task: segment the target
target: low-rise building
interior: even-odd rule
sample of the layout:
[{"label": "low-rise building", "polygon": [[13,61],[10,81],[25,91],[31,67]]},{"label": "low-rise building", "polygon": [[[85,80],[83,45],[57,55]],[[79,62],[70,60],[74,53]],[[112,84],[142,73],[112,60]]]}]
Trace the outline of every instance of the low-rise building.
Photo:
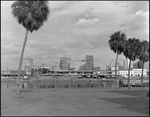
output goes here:
[{"label": "low-rise building", "polygon": [[[142,72],[142,69],[133,69],[134,73],[134,76],[141,76]],[[145,69],[143,69],[143,75],[144,77],[147,76],[147,70]]]},{"label": "low-rise building", "polygon": [[[4,76],[18,76],[18,70],[5,70],[1,71],[1,77]],[[25,75],[26,73],[26,71],[25,70],[21,70],[21,75]]]},{"label": "low-rise building", "polygon": [[[130,70],[130,76],[141,76],[142,72],[142,69],[134,69]],[[128,77],[128,70],[119,70],[119,74],[118,72],[119,75],[124,77]],[[146,77],[147,75],[147,70],[145,69],[143,69],[143,76]]]}]

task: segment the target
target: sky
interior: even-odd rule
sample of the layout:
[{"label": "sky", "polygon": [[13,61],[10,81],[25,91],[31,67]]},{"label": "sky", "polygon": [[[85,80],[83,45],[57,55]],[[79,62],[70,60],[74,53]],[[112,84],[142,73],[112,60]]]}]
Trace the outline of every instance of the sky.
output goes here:
[{"label": "sky", "polygon": [[[97,67],[99,66],[101,69],[105,69],[107,64],[108,66],[113,59],[113,64],[115,64],[116,54],[110,49],[108,41],[110,37],[114,32],[119,31],[124,32],[128,38],[137,38],[141,40],[141,41],[145,40],[149,41],[149,1],[49,1],[50,14],[48,19],[40,29],[29,34],[24,54],[24,58],[31,57],[34,61],[34,66],[38,66],[44,63],[44,65],[49,67],[53,65],[58,66],[60,61],[60,57],[67,57],[71,59],[71,65],[73,66],[75,61],[76,62],[80,61],[84,59],[86,54],[90,54],[94,56],[94,66]],[[1,69],[7,69],[7,67],[10,69],[18,69],[22,46],[24,41],[25,33],[25,28],[21,25],[16,20],[11,13],[11,5],[14,1],[1,1]],[[123,54],[118,56],[118,61],[122,66],[123,62]],[[144,67],[148,68],[149,61]],[[133,63],[137,61],[136,59]]]}]

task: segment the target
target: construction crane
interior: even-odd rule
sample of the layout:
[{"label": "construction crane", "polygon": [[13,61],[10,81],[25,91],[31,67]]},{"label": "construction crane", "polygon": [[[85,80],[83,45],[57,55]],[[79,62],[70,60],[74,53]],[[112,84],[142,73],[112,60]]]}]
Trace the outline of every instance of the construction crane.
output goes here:
[{"label": "construction crane", "polygon": [[106,71],[109,67],[113,66],[111,65],[113,61],[113,58],[112,61],[111,60],[110,65],[106,66]]},{"label": "construction crane", "polygon": [[[112,58],[112,62],[111,60],[110,65],[106,66],[106,70],[109,70],[107,69],[113,65],[111,65],[113,61],[113,60]],[[107,72],[105,75],[105,79],[106,77]]]},{"label": "construction crane", "polygon": [[30,60],[30,63],[33,62],[33,59],[32,59],[28,57],[27,58],[23,58],[23,60]]},{"label": "construction crane", "polygon": [[[109,66],[110,68],[113,61],[113,58],[108,66],[106,66],[106,70],[108,70]],[[105,79],[106,77],[107,71],[105,74]]]},{"label": "construction crane", "polygon": [[28,57],[27,58],[23,58],[23,60],[29,60],[33,61],[34,60]]}]

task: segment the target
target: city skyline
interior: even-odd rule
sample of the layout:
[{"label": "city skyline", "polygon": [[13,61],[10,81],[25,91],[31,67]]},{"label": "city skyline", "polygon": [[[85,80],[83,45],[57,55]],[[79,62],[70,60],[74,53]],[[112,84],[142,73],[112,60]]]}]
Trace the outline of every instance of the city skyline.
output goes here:
[{"label": "city skyline", "polygon": [[[110,35],[116,31],[120,30],[124,32],[128,38],[133,37],[138,38],[142,41],[143,40],[149,40],[149,6],[148,1],[137,1],[133,2],[129,1],[110,1],[105,2],[99,1],[93,1],[95,2],[87,1],[77,1],[79,2],[65,1],[60,2],[58,1],[49,1],[49,5],[51,13],[49,18],[47,22],[37,32],[29,33],[28,39],[24,55],[24,57],[31,57],[34,61],[35,65],[39,65],[44,64],[48,66],[54,65],[58,65],[61,57],[65,56],[71,59],[71,63],[84,59],[86,54],[90,54],[94,56],[94,66],[100,66],[101,69],[105,69],[107,65],[109,65],[112,59],[115,61],[116,54],[110,49],[108,42]],[[16,20],[11,13],[11,5],[13,1],[1,1],[1,38],[1,69],[5,69],[8,67],[11,69],[18,69],[20,54],[24,38],[25,30],[22,26],[18,24]],[[122,66],[123,54],[118,57],[118,61]],[[134,61],[137,62],[138,60]]]}]

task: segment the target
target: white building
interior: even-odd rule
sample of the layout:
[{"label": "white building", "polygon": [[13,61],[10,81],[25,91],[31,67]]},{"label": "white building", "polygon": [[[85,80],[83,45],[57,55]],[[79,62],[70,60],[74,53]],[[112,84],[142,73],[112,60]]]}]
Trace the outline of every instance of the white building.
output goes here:
[{"label": "white building", "polygon": [[[133,69],[134,73],[134,76],[141,76],[142,72],[142,69]],[[143,76],[147,76],[147,70],[145,69],[143,69]]]},{"label": "white building", "polygon": [[[115,66],[111,66],[110,65],[109,70],[115,70]],[[118,70],[118,66],[117,65],[116,70]]]},{"label": "white building", "polygon": [[[121,74],[120,73],[120,71],[117,71],[117,75]],[[114,72],[113,70],[112,75],[115,75],[115,71]]]},{"label": "white building", "polygon": [[[123,60],[123,69],[129,69],[129,65],[130,60],[128,58],[124,57]],[[130,67],[133,68],[133,62],[131,60],[131,66]]]},{"label": "white building", "polygon": [[[130,76],[141,76],[142,73],[142,69],[132,69],[134,70],[130,70]],[[128,70],[119,70],[118,75],[120,75],[124,77],[128,77]],[[145,69],[143,69],[143,75],[144,77],[147,76],[147,70]]]}]

